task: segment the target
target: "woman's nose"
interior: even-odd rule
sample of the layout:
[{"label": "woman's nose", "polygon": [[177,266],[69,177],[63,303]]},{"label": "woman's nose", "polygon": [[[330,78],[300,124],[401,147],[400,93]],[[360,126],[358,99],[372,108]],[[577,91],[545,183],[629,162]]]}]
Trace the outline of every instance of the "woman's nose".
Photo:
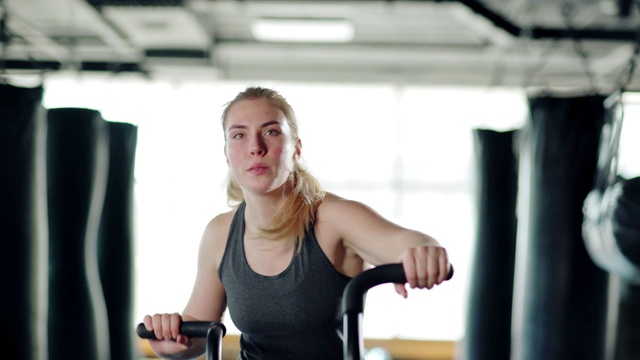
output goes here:
[{"label": "woman's nose", "polygon": [[263,139],[259,136],[255,136],[252,140],[251,144],[250,145],[250,150],[252,155],[256,155],[261,156],[265,154],[266,152],[266,148]]}]

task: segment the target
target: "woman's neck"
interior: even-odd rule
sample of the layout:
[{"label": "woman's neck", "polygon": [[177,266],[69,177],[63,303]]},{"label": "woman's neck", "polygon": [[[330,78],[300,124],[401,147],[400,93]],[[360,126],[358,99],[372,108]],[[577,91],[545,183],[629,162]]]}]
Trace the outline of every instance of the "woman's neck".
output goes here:
[{"label": "woman's neck", "polygon": [[270,228],[274,218],[284,204],[286,200],[280,192],[279,194],[261,195],[245,194],[245,226],[251,235],[256,235],[261,232],[260,230]]}]

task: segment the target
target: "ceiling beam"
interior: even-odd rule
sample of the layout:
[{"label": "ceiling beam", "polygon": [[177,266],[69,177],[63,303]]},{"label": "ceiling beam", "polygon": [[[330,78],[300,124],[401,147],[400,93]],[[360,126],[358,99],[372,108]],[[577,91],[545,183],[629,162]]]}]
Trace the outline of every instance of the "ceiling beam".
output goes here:
[{"label": "ceiling beam", "polygon": [[[636,41],[638,37],[638,30],[622,29],[588,28],[572,29],[535,26],[525,28],[515,23],[504,16],[484,5],[481,1],[473,0],[447,0],[461,3],[477,14],[487,19],[497,27],[516,37],[525,36],[532,39],[541,40],[545,39],[588,40],[621,41]],[[438,2],[444,0],[428,0]]]},{"label": "ceiling beam", "polygon": [[[128,72],[144,73],[147,72],[136,63],[129,63],[90,61],[83,61],[78,64],[78,69],[74,69],[77,71],[88,71],[111,72],[115,73]],[[63,62],[47,60],[48,61],[28,60],[5,60],[6,69],[23,70],[54,71],[64,70],[66,64]]]}]

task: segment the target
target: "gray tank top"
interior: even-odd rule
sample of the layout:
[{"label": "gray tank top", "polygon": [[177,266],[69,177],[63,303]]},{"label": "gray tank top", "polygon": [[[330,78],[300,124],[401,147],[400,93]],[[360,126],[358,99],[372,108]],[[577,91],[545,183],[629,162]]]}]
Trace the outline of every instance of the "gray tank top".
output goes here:
[{"label": "gray tank top", "polygon": [[350,278],[337,272],[319,245],[311,225],[302,242],[295,245],[302,247],[299,254],[294,255],[288,267],[280,274],[273,276],[266,276],[256,273],[249,267],[244,250],[244,215],[245,203],[241,203],[232,221],[224,255],[219,267],[219,275],[227,294],[227,303],[230,315],[234,323],[242,333],[240,340],[241,352],[239,358],[245,360],[323,360],[342,359],[341,316],[341,300],[343,291]]}]

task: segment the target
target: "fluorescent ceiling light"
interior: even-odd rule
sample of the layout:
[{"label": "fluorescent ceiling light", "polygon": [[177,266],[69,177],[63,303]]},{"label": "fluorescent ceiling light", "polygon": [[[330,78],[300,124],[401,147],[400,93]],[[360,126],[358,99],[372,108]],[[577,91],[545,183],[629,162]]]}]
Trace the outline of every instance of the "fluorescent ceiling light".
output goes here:
[{"label": "fluorescent ceiling light", "polygon": [[352,40],[354,35],[354,29],[353,24],[349,21],[342,19],[306,18],[258,18],[252,23],[251,28],[254,38],[261,41],[290,42],[348,42]]}]

